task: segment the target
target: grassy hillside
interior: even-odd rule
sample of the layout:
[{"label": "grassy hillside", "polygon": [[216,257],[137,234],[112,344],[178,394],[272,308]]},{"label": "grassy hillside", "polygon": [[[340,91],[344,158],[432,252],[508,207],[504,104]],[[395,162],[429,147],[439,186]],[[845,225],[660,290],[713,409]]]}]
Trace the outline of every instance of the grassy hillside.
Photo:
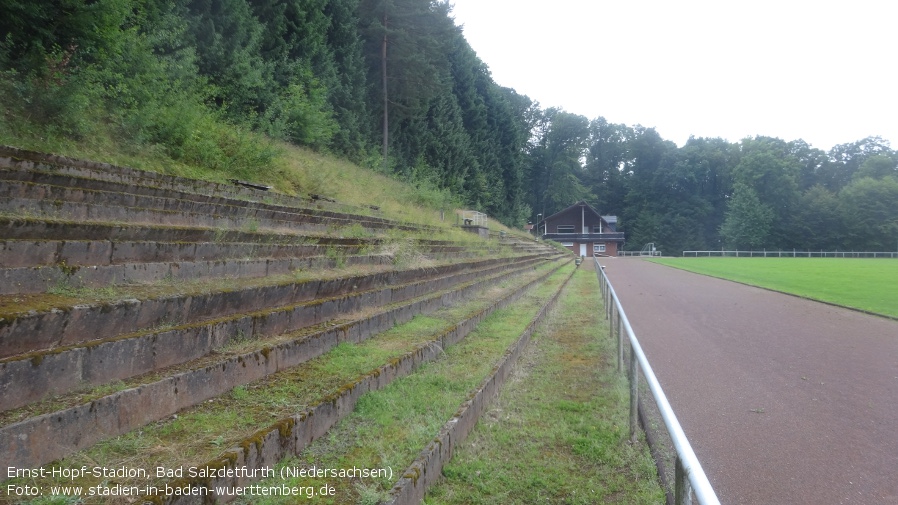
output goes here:
[{"label": "grassy hillside", "polygon": [[[0,124],[0,144],[31,150],[103,162],[173,175],[223,183],[234,178],[270,185],[278,192],[302,196],[318,195],[333,200],[350,212],[371,214],[387,218],[436,226],[452,227],[456,222],[456,214],[463,204],[454,195],[425,182],[407,183],[339,157],[278,141],[231,126],[218,123],[220,145],[206,145],[209,157],[200,156],[191,163],[174,159],[162,149],[144,149],[126,139],[116,139],[110,130],[96,124],[96,135],[79,142],[60,136],[44,135],[29,129],[27,121],[19,121],[14,125],[8,122]],[[215,159],[228,145],[234,157],[233,163],[221,164]],[[503,231],[524,234],[508,228],[492,218],[489,224],[491,231]]]}]

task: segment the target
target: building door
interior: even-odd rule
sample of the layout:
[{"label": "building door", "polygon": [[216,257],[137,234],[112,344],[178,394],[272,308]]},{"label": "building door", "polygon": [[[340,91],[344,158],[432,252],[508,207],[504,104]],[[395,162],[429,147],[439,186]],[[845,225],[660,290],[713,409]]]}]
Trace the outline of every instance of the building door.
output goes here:
[{"label": "building door", "polygon": [[587,254],[587,244],[585,243],[581,243],[580,246],[580,255],[581,257],[585,257]]}]

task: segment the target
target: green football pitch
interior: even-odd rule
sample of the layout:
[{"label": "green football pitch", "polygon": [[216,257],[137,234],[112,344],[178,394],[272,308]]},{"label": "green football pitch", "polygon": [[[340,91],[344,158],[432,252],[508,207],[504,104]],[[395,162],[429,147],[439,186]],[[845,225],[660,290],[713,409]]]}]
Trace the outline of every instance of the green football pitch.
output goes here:
[{"label": "green football pitch", "polygon": [[804,297],[898,318],[898,259],[792,258],[656,258],[654,262],[694,272],[797,295]]}]

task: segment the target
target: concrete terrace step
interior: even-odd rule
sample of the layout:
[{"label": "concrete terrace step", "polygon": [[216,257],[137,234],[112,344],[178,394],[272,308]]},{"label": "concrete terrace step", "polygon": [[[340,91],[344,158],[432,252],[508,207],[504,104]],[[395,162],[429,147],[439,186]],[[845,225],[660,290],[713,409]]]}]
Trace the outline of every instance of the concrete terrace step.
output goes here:
[{"label": "concrete terrace step", "polygon": [[[241,242],[279,244],[299,244],[306,243],[344,245],[365,243],[370,244],[381,244],[384,239],[374,238],[352,238],[304,233],[294,227],[272,230],[253,230],[245,226],[239,229],[157,225],[149,224],[132,224],[128,222],[85,222],[57,219],[48,219],[0,216],[0,238],[19,240],[106,240],[129,241],[190,242]],[[441,243],[438,241],[421,241],[420,243]]]},{"label": "concrete terrace step", "polygon": [[[202,360],[187,366],[185,371],[176,370],[160,379],[134,383],[127,388],[105,397],[58,411],[32,417],[0,427],[0,449],[15,466],[28,468],[44,464],[80,448],[88,447],[97,441],[129,431],[226,392],[236,386],[250,382],[300,364],[325,353],[339,342],[360,342],[383,330],[408,321],[416,314],[429,311],[471,297],[474,293],[496,286],[502,278],[522,278],[519,290],[538,283],[548,275],[534,271],[532,275],[516,276],[512,271],[489,277],[481,277],[464,285],[442,292],[436,291],[403,305],[393,306],[363,318],[295,336],[287,333],[274,341],[260,341],[254,350],[240,354]],[[560,262],[548,269],[550,273],[566,263]]]},{"label": "concrete terrace step", "polygon": [[[227,217],[219,215],[129,207],[24,199],[10,199],[0,197],[0,206],[7,215],[43,218],[88,223],[99,222],[128,223],[132,225],[142,224],[242,230],[275,230],[291,233],[324,233],[336,227],[330,222],[318,223],[291,221],[280,221],[241,216]],[[337,226],[349,226],[350,220],[341,220]]]},{"label": "concrete terrace step", "polygon": [[[341,211],[321,209],[321,204],[307,199],[274,193],[242,189],[227,185],[183,178],[111,165],[25,151],[0,146],[0,180],[5,180],[8,185],[15,181],[43,187],[52,186],[125,195],[113,198],[134,200],[138,197],[175,200],[166,206],[186,206],[178,201],[209,205],[303,214],[317,219],[350,220],[369,228],[428,229],[419,225],[399,222],[370,215],[371,209],[357,208],[340,205]],[[157,203],[148,206],[152,208],[163,208]],[[79,198],[75,191],[71,197]]]},{"label": "concrete terrace step", "polygon": [[[70,246],[76,242],[57,242],[60,246],[41,251],[40,243],[27,241],[10,246],[10,241],[0,242],[0,258],[9,250],[31,251],[36,253],[26,256],[8,254],[5,259],[27,259],[47,266],[0,267],[0,295],[35,294],[57,291],[62,292],[90,288],[106,288],[124,285],[144,284],[204,278],[254,278],[287,274],[306,270],[371,265],[390,265],[396,261],[396,256],[364,246],[269,246],[257,244],[243,244],[143,243],[164,261],[146,261],[146,257],[141,255],[134,261],[122,263],[117,261],[135,251],[131,248],[99,247],[77,247],[82,251],[96,251],[101,249],[111,253],[113,261],[104,261],[99,265],[77,261],[82,257],[56,253],[61,250],[71,250]],[[478,256],[477,251],[464,251],[464,247],[432,247],[423,251],[430,260],[439,261],[450,259],[461,260]],[[199,255],[199,260],[191,260],[194,256],[185,252],[201,250],[205,244],[210,253]],[[229,245],[246,247],[235,247],[229,255]]]},{"label": "concrete terrace step", "polygon": [[0,170],[0,208],[23,216],[63,218],[70,220],[152,222],[196,226],[240,226],[248,223],[268,227],[295,227],[306,230],[323,230],[356,225],[368,230],[399,229],[414,232],[422,227],[390,222],[379,218],[306,209],[253,204],[245,201],[212,202],[183,199],[183,194],[168,197],[134,194],[135,188],[121,185],[110,190],[96,190],[83,188],[92,184],[91,180],[69,178],[67,186],[7,180],[11,172]]},{"label": "concrete terrace step", "polygon": [[[317,238],[294,243],[236,242],[175,242],[112,240],[72,240],[24,239],[0,240],[0,268],[31,268],[43,266],[50,266],[63,268],[167,262],[216,261],[230,259],[261,258],[281,259],[306,258],[325,255],[330,251],[345,255],[361,254],[366,250],[384,245],[384,241],[355,239],[341,240],[335,244],[333,240],[321,239],[327,243],[319,244]],[[450,242],[426,241],[415,241],[414,244],[427,254],[438,257],[479,250],[475,247],[455,245]]]},{"label": "concrete terrace step", "polygon": [[234,199],[273,202],[278,204],[299,207],[309,206],[313,201],[305,198],[268,191],[261,191],[244,187],[186,178],[109,164],[26,150],[8,146],[0,146],[0,167],[53,172],[58,174],[118,183],[130,186],[144,186],[186,194],[217,197],[224,196]]},{"label": "concrete terrace step", "polygon": [[[304,410],[274,423],[248,436],[216,458],[203,462],[199,467],[251,468],[274,467],[286,457],[297,455],[304,465],[332,468],[337,467],[381,468],[385,465],[413,464],[407,472],[395,467],[391,482],[404,485],[411,480],[416,488],[437,479],[440,473],[434,462],[441,463],[451,455],[453,447],[462,440],[486,404],[493,398],[520,351],[526,344],[535,324],[546,312],[548,305],[533,308],[534,317],[521,335],[504,352],[486,352],[471,335],[485,319],[497,310],[536,300],[520,300],[525,291],[517,291],[496,301],[485,309],[465,318],[448,330],[441,331],[392,362],[363,374],[331,395],[312,403]],[[390,416],[397,420],[393,431],[383,435],[400,446],[388,455],[370,447],[353,444],[353,428],[340,427],[337,423],[352,413],[363,395],[394,386],[394,381],[411,376],[421,377],[440,367],[451,374],[459,360],[469,361],[473,353],[481,359],[479,369],[483,374],[471,375],[467,369],[451,378],[432,375],[421,382],[436,381],[445,386],[443,393],[458,400],[460,406],[453,416],[454,405],[447,410],[442,406],[427,407],[426,412],[399,409]],[[204,479],[181,478],[167,482],[171,487],[188,486],[197,490],[204,488],[209,492],[206,503],[227,503],[228,497],[215,495],[214,488],[245,486],[259,480],[251,477],[225,478]],[[356,488],[344,481],[335,498],[335,503],[357,503]],[[439,458],[429,458],[430,467],[425,467],[412,451],[426,444],[439,452]],[[173,494],[158,493],[159,503],[180,504],[189,502]],[[458,345],[466,347],[471,354],[448,356],[445,351]],[[482,379],[480,386],[468,391],[460,389],[461,384]],[[397,489],[390,490],[392,496],[403,496],[418,489]],[[427,425],[448,418],[442,430],[435,426],[431,432]],[[310,446],[317,439],[328,439],[335,443]],[[424,371],[420,366],[438,360],[439,364]],[[390,403],[394,400],[384,396],[372,401]],[[557,289],[547,304],[552,304],[558,293]],[[397,503],[421,503],[413,499]],[[323,458],[336,451],[331,460]],[[302,486],[310,483],[299,478]],[[369,436],[362,443],[373,441]],[[290,479],[289,484],[299,483]]]},{"label": "concrete terrace step", "polygon": [[[187,294],[177,293],[181,288],[175,286],[174,292],[139,299],[133,298],[102,303],[61,305],[56,304],[41,309],[41,299],[32,299],[24,306],[15,303],[0,314],[0,358],[6,358],[20,354],[113,338],[120,335],[155,327],[187,324],[224,317],[240,313],[289,306],[322,298],[362,293],[374,289],[387,289],[391,286],[415,286],[419,289],[427,290],[427,282],[449,282],[453,276],[495,268],[502,268],[541,260],[541,255],[510,259],[493,259],[446,265],[431,268],[381,272],[376,274],[326,280],[316,279],[300,282],[291,279],[262,282],[243,288],[219,288],[210,292],[208,287],[202,287],[201,291]],[[164,285],[158,289],[166,292]]]},{"label": "concrete terrace step", "polygon": [[[570,259],[556,250],[518,240],[432,240],[445,230],[370,215],[378,209],[344,205],[0,146],[0,345],[0,451],[8,465],[31,469],[90,447],[99,441],[166,423],[167,418],[220,399],[237,386],[257,384],[277,375],[292,373],[341,344],[359,344],[418,315],[463,302],[494,309],[547,278]],[[440,319],[447,335],[422,343],[404,330],[375,354],[349,345],[366,364],[379,367],[362,379],[344,378],[325,368],[291,386],[302,389],[318,379],[352,381],[326,398],[311,397],[319,406],[290,419],[306,419],[299,432],[275,443],[295,446],[299,437],[320,437],[337,418],[347,413],[359,392],[410,371],[468,333],[484,315]],[[242,446],[245,458],[264,447],[262,439]],[[230,444],[236,439],[229,425],[220,438]],[[249,419],[258,413],[246,411],[239,415]],[[218,444],[206,443],[206,451],[214,451]]]},{"label": "concrete terrace step", "polygon": [[313,326],[357,311],[373,309],[427,295],[434,290],[444,290],[481,278],[503,275],[531,267],[535,262],[522,262],[404,284],[396,284],[357,293],[330,297],[318,296],[311,301],[273,308],[267,305],[254,311],[250,309],[228,316],[165,328],[133,332],[79,344],[65,345],[49,350],[0,359],[0,411],[19,407],[53,394],[63,394],[88,385],[99,385],[135,376],[202,357],[235,341],[264,339],[272,336]]},{"label": "concrete terrace step", "polygon": [[216,278],[254,278],[283,275],[310,269],[333,269],[342,266],[377,265],[391,265],[395,257],[384,254],[356,254],[349,248],[340,248],[328,255],[323,246],[320,254],[294,258],[280,258],[224,259],[197,261],[162,262],[149,262],[80,267],[63,263],[59,265],[43,267],[0,268],[0,295],[31,294],[92,288],[96,289],[128,285]]},{"label": "concrete terrace step", "polygon": [[[386,245],[357,244],[341,245],[295,245],[231,243],[73,241],[8,240],[0,242],[0,295],[44,293],[56,289],[101,288],[125,284],[141,284],[200,278],[249,278],[286,274],[294,271],[360,265],[388,265],[397,259]],[[476,256],[477,249],[451,245],[429,245],[417,248],[431,260],[461,259]]]}]

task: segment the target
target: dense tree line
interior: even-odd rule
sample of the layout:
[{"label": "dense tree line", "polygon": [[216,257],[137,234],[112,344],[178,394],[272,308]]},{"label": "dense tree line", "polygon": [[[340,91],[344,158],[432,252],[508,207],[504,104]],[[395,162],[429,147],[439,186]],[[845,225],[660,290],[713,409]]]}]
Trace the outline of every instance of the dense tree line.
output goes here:
[{"label": "dense tree line", "polygon": [[258,134],[338,154],[412,182],[459,196],[466,204],[514,226],[555,212],[582,198],[605,214],[617,214],[631,249],[650,241],[669,254],[688,249],[748,248],[894,250],[898,245],[898,155],[885,141],[874,137],[836,146],[826,153],[803,142],[760,137],[734,143],[712,138],[691,138],[682,148],[660,137],[654,129],[593,120],[555,108],[544,109],[526,97],[496,84],[453,20],[448,0],[44,0],[29,2],[0,0],[0,95],[4,96],[3,120],[21,120],[38,135],[61,135],[74,139],[90,137],[99,123],[111,128],[139,148],[161,150],[174,159],[237,171],[250,177],[273,156],[270,146],[258,140]]},{"label": "dense tree line", "polygon": [[759,249],[898,251],[898,153],[878,136],[832,147],[828,153],[802,142],[766,137],[747,138],[735,144],[719,138],[690,138],[682,148],[661,138],[654,129],[608,123],[603,117],[590,121],[584,117],[552,109],[540,112],[528,150],[531,198],[535,211],[548,216],[583,198],[594,205],[600,212],[619,216],[630,250],[652,241],[667,254],[679,254],[682,250]]},{"label": "dense tree line", "polygon": [[251,132],[342,155],[417,183],[461,196],[467,204],[510,223],[528,219],[524,187],[526,163],[523,147],[529,135],[519,109],[526,98],[497,85],[455,25],[447,1],[413,0],[40,0],[35,2],[1,1],[0,6],[0,91],[21,106],[21,115],[72,138],[89,137],[97,121],[118,125],[121,134],[143,145],[166,150],[175,159],[244,170],[248,174],[271,154],[263,145],[253,148],[242,133]]}]

